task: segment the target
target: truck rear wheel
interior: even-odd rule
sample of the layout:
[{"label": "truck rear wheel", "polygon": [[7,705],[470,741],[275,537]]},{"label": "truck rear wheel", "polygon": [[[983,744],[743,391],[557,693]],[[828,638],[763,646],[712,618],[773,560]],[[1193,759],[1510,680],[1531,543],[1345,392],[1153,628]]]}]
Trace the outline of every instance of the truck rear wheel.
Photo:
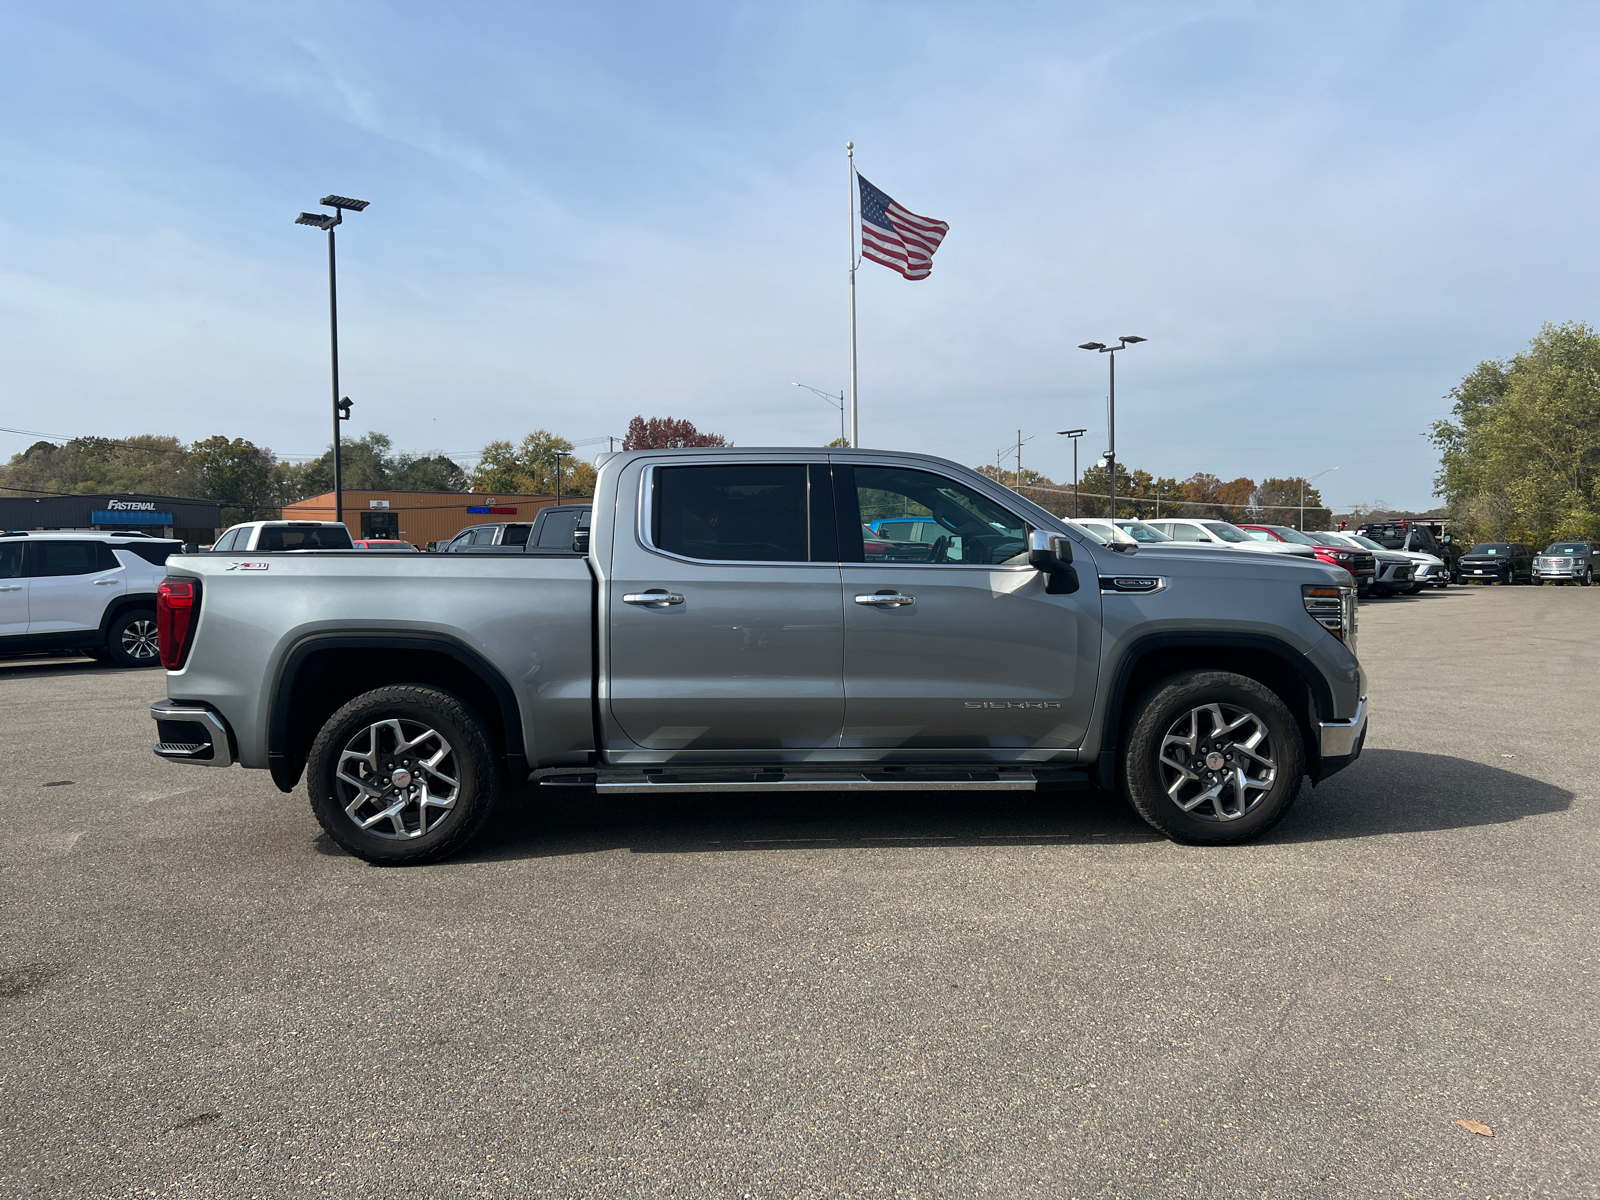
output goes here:
[{"label": "truck rear wheel", "polygon": [[1130,805],[1152,826],[1174,840],[1199,844],[1241,842],[1267,831],[1288,812],[1298,794],[1304,772],[1304,751],[1299,726],[1283,701],[1263,684],[1243,676],[1214,669],[1178,673],[1152,686],[1138,701],[1124,752],[1122,777]]},{"label": "truck rear wheel", "polygon": [[478,833],[493,811],[501,782],[492,739],[480,714],[451,693],[419,685],[394,685],[373,690],[351,700],[332,715],[314,740],[308,763],[308,792],[314,814],[330,837],[353,855],[379,865],[411,865],[437,861],[461,849]]}]

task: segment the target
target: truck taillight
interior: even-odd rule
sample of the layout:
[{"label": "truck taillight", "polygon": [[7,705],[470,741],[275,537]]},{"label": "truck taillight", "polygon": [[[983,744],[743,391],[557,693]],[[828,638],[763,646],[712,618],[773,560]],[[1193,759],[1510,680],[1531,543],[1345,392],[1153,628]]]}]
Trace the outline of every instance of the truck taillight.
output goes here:
[{"label": "truck taillight", "polygon": [[158,642],[162,665],[169,670],[179,670],[182,666],[192,640],[193,630],[199,614],[200,596],[200,585],[198,581],[174,579],[162,580],[157,589],[156,605]]}]

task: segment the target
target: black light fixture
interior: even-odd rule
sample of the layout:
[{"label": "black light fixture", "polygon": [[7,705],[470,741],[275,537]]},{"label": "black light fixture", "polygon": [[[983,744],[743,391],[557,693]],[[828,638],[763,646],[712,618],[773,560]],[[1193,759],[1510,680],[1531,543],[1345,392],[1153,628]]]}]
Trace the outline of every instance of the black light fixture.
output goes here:
[{"label": "black light fixture", "polygon": [[319,203],[335,209],[334,215],[301,211],[293,223],[320,229],[328,233],[331,365],[333,408],[333,452],[335,520],[342,523],[342,481],[341,422],[349,419],[352,403],[349,398],[340,396],[338,354],[335,229],[341,222],[345,210],[360,212],[369,206],[369,202],[331,194],[322,198]]},{"label": "black light fixture", "polygon": [[1107,465],[1109,484],[1110,516],[1114,523],[1116,516],[1115,467],[1115,354],[1131,345],[1145,342],[1147,338],[1131,335],[1124,335],[1119,338],[1120,345],[1112,346],[1097,342],[1087,342],[1079,345],[1080,349],[1090,350],[1110,355],[1110,387],[1108,399],[1108,427],[1109,447],[1103,456]]}]

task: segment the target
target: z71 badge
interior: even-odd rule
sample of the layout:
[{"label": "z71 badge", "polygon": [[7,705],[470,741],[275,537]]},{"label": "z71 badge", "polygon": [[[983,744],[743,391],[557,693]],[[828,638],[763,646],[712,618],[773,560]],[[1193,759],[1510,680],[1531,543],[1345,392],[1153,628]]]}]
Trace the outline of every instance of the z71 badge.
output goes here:
[{"label": "z71 badge", "polygon": [[231,571],[235,570],[264,571],[269,569],[271,563],[265,562],[237,562],[229,564],[227,570]]}]

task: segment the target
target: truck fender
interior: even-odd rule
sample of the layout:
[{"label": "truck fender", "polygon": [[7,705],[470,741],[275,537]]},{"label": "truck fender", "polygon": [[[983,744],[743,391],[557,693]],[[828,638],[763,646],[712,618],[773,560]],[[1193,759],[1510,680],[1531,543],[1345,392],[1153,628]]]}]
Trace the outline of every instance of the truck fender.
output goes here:
[{"label": "truck fender", "polygon": [[1267,656],[1304,682],[1309,692],[1312,712],[1292,697],[1283,697],[1301,722],[1309,772],[1315,780],[1321,762],[1317,739],[1311,735],[1319,714],[1331,715],[1334,709],[1332,689],[1317,667],[1286,642],[1266,634],[1192,632],[1151,633],[1135,640],[1126,649],[1116,667],[1108,694],[1096,766],[1096,783],[1105,791],[1115,790],[1120,742],[1123,732],[1122,716],[1139,664],[1153,654],[1177,654],[1192,650],[1212,660],[1207,664],[1228,670],[1225,660],[1219,661],[1214,652],[1234,650]]},{"label": "truck fender", "polygon": [[341,649],[423,651],[446,655],[478,680],[491,696],[498,711],[483,714],[492,722],[498,720],[503,739],[508,779],[519,784],[529,773],[520,708],[516,695],[504,676],[476,650],[447,635],[426,633],[340,632],[310,635],[295,644],[283,658],[271,690],[271,707],[268,722],[268,765],[275,784],[283,792],[292,792],[304,768],[304,756],[290,748],[290,723],[297,679],[308,659],[321,652]]}]

